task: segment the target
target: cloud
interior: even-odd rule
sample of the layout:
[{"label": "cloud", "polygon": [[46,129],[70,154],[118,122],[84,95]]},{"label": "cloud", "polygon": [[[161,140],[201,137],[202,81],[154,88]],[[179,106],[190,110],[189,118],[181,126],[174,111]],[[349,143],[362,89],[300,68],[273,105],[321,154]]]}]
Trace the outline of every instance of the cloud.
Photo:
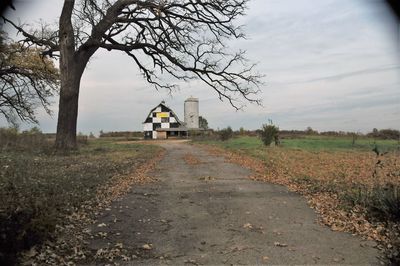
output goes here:
[{"label": "cloud", "polygon": [[[375,1],[353,0],[326,0],[322,1],[308,0],[254,0],[249,2],[248,15],[240,20],[239,24],[245,24],[247,40],[231,41],[227,43],[232,50],[245,49],[251,61],[258,62],[258,70],[266,76],[265,83],[259,96],[263,101],[264,106],[247,105],[244,111],[236,111],[226,102],[219,101],[215,92],[204,84],[196,80],[187,83],[179,81],[180,89],[172,92],[162,90],[158,91],[144,81],[133,61],[121,53],[103,51],[97,52],[86,70],[82,79],[78,123],[78,130],[85,132],[104,130],[141,130],[143,120],[149,110],[163,100],[183,119],[183,103],[186,97],[194,96],[200,98],[200,114],[207,118],[210,126],[222,128],[229,125],[236,129],[242,126],[252,129],[258,128],[270,118],[284,129],[294,128],[301,129],[311,126],[319,130],[369,130],[374,127],[383,128],[399,128],[400,97],[399,54],[398,41],[392,36],[398,36],[397,24],[393,24],[384,6]],[[57,18],[62,1],[37,1],[36,8],[22,12],[23,21],[33,21],[41,17],[52,20]],[[48,132],[54,132],[56,127],[56,119],[40,113],[39,117],[42,127]],[[53,110],[57,110],[56,103]]]},{"label": "cloud", "polygon": [[383,72],[393,70],[399,70],[400,66],[395,66],[391,65],[393,66],[383,66],[374,68],[366,69],[355,71],[328,76],[323,77],[304,81],[303,83],[309,83],[319,81],[334,81],[355,76],[362,75],[370,74],[379,72]]}]

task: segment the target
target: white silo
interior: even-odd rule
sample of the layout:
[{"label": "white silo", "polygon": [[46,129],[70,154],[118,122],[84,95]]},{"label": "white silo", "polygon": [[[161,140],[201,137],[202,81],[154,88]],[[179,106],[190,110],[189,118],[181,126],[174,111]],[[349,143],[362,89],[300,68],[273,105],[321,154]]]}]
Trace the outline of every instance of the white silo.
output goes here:
[{"label": "white silo", "polygon": [[198,129],[199,127],[199,102],[198,98],[191,97],[187,99],[186,99],[184,103],[184,121],[188,129]]}]

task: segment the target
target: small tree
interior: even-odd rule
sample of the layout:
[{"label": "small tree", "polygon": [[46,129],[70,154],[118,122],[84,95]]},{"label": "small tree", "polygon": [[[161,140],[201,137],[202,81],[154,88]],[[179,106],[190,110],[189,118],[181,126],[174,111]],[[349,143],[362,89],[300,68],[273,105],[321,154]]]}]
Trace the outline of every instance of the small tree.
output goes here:
[{"label": "small tree", "polygon": [[352,132],[350,134],[352,138],[352,146],[355,146],[356,142],[357,138],[358,140],[359,134],[358,133]]},{"label": "small tree", "polygon": [[270,119],[268,124],[263,124],[262,126],[261,133],[260,137],[265,146],[269,146],[274,142],[277,147],[279,144],[279,128],[273,124],[271,120]]},{"label": "small tree", "polygon": [[208,129],[208,123],[207,119],[201,116],[199,116],[199,127],[204,129]]},{"label": "small tree", "polygon": [[229,125],[228,127],[223,129],[219,131],[220,139],[223,141],[225,141],[233,137],[233,131],[231,127]]},{"label": "small tree", "polygon": [[305,131],[306,134],[309,135],[314,135],[318,134],[318,131],[314,130],[312,127],[308,126]]}]

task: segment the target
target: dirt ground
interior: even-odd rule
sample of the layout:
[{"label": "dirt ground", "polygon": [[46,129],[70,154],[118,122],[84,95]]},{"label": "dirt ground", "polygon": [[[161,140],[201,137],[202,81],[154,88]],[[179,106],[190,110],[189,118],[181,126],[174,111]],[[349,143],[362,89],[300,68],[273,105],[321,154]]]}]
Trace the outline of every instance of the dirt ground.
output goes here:
[{"label": "dirt ground", "polygon": [[366,264],[379,265],[378,252],[374,242],[366,241],[347,233],[335,232],[316,223],[316,214],[307,205],[305,199],[281,186],[251,180],[246,178],[251,174],[249,170],[227,162],[222,158],[211,155],[197,147],[183,142],[174,141],[160,143],[166,150],[166,155],[158,164],[152,175],[158,182],[136,187],[119,201],[113,203],[111,207],[105,210],[91,230],[96,237],[89,240],[89,246],[97,256],[97,260],[87,264],[109,264],[110,249],[123,250],[123,255],[117,256],[112,260],[122,265],[177,265],[190,264],[194,265],[245,264]]}]

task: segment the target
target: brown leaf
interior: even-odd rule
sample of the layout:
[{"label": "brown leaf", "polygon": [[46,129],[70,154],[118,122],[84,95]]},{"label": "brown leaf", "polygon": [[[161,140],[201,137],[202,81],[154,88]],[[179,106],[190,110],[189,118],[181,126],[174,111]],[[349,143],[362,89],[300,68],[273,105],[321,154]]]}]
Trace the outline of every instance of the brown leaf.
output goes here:
[{"label": "brown leaf", "polygon": [[142,249],[147,250],[152,250],[153,248],[152,244],[144,244],[142,247]]},{"label": "brown leaf", "polygon": [[274,242],[274,245],[278,247],[287,247],[288,245],[286,243]]},{"label": "brown leaf", "polygon": [[249,223],[245,223],[243,226],[243,228],[247,229],[251,229],[254,227]]}]

